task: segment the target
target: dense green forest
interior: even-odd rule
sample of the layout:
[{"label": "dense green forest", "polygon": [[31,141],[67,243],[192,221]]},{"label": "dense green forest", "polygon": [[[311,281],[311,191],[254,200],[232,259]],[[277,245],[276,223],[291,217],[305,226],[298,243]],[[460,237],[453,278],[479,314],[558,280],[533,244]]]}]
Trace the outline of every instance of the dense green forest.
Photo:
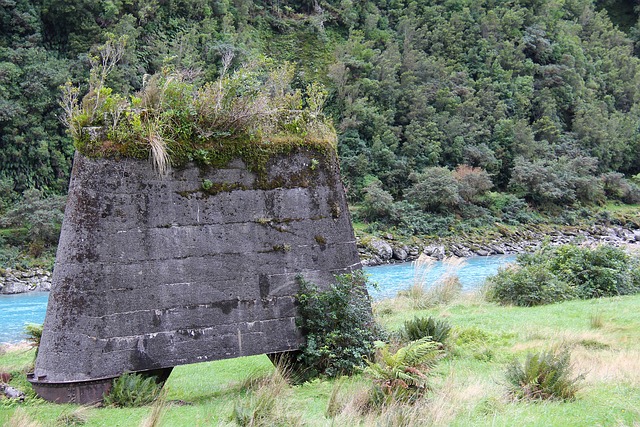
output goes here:
[{"label": "dense green forest", "polygon": [[640,202],[640,22],[640,1],[606,0],[303,0],[284,2],[277,0],[0,0],[0,211],[3,227],[24,226],[35,211],[49,212],[43,199],[66,192],[74,148],[61,121],[60,86],[69,80],[86,92],[92,54],[112,35],[127,37],[125,57],[106,83],[116,91],[132,94],[141,89],[145,77],[165,69],[183,70],[196,82],[212,81],[220,74],[222,56],[232,53],[235,68],[252,59],[265,56],[278,63],[287,61],[297,65],[293,85],[303,89],[311,82],[321,82],[330,94],[324,111],[331,116],[338,133],[343,177],[357,217],[379,228],[394,227],[408,234],[433,234],[462,219],[477,227],[497,221],[514,224],[534,222],[536,213],[600,204],[611,198],[630,204]]}]

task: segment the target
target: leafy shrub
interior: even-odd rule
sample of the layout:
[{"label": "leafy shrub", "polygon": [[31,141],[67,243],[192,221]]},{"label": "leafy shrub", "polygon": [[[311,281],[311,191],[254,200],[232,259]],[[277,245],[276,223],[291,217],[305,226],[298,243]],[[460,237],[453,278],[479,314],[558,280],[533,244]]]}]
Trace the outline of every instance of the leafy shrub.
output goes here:
[{"label": "leafy shrub", "polygon": [[534,223],[539,221],[535,216],[524,200],[512,194],[506,193],[488,192],[477,199],[478,203],[487,208],[496,216],[500,218],[505,223],[511,225]]},{"label": "leafy shrub", "polygon": [[604,193],[599,181],[593,175],[597,166],[597,159],[578,153],[551,156],[547,158],[532,160],[528,160],[521,157],[516,158],[510,184],[512,188],[534,204],[541,206],[557,204],[570,204],[578,201],[586,203],[592,203],[601,201]]},{"label": "leafy shrub", "polygon": [[418,174],[414,173],[410,175],[410,179],[414,182],[413,186],[408,189],[405,195],[409,201],[415,204],[427,212],[445,212],[450,211],[460,203],[460,197],[458,187],[458,183],[450,170],[444,167],[428,167]]},{"label": "leafy shrub", "polygon": [[639,262],[621,249],[603,245],[595,248],[581,247],[573,245],[564,245],[556,247],[545,246],[532,254],[522,254],[516,259],[519,266],[499,270],[498,274],[487,279],[486,296],[488,300],[502,303],[524,306],[540,305],[575,298],[590,298],[637,293],[640,289],[640,275],[638,271]]},{"label": "leafy shrub", "polygon": [[425,213],[417,206],[405,200],[394,203],[391,215],[391,221],[401,229],[406,230],[410,233],[416,235],[444,235],[448,234],[451,227],[454,222],[454,217],[450,215],[435,214]]},{"label": "leafy shrub", "polygon": [[412,341],[418,340],[423,338],[427,338],[432,341],[442,344],[444,344],[448,337],[451,329],[450,324],[444,320],[438,320],[430,316],[431,317],[417,317],[404,323],[402,334],[407,340]]},{"label": "leafy shrub", "polygon": [[380,181],[374,181],[363,188],[364,197],[360,213],[363,219],[370,221],[382,220],[383,221],[388,221],[391,215],[393,204],[393,196],[382,188]]},{"label": "leafy shrub", "polygon": [[467,202],[472,203],[476,202],[477,198],[493,187],[493,184],[489,175],[484,169],[463,165],[459,165],[452,174],[458,183],[459,193],[460,197]]},{"label": "leafy shrub", "polygon": [[633,179],[630,181],[624,178],[623,174],[616,172],[609,172],[602,175],[601,178],[605,194],[610,199],[620,200],[626,203],[632,204],[640,202],[640,187]]},{"label": "leafy shrub", "polygon": [[501,268],[496,275],[487,279],[486,297],[488,301],[498,302],[504,304],[511,304],[519,306],[534,306],[548,304],[574,298],[576,293],[568,284],[560,280],[543,265],[532,265],[524,267],[511,266],[506,268]]},{"label": "leafy shrub", "polygon": [[387,343],[382,347],[377,355],[375,363],[367,361],[368,366],[364,372],[374,380],[374,386],[372,390],[372,403],[376,406],[398,402],[411,402],[425,392],[427,388],[427,371],[436,364],[442,353],[438,348],[438,344],[426,337],[409,343],[392,354]]},{"label": "leafy shrub", "polygon": [[572,377],[570,358],[570,353],[565,350],[534,353],[527,355],[524,365],[516,360],[507,367],[506,374],[507,385],[509,393],[517,399],[544,400],[570,400],[575,398],[575,394],[579,389],[579,382],[583,376]]},{"label": "leafy shrub", "polygon": [[518,257],[518,263],[525,266],[544,265],[552,273],[575,289],[577,298],[589,298],[605,296],[623,295],[638,292],[640,288],[640,283],[637,279],[637,274],[638,259],[632,257],[622,249],[605,245],[601,245],[594,248],[571,245],[563,245],[555,247],[546,246],[531,254],[524,254]]},{"label": "leafy shrub", "polygon": [[6,212],[0,219],[0,226],[5,227],[26,227],[27,231],[27,241],[53,245],[57,244],[64,212],[66,200],[66,196],[56,196],[46,197],[40,190],[34,189],[24,191],[23,199]]},{"label": "leafy shrub", "polygon": [[114,379],[110,393],[104,396],[104,401],[105,405],[121,407],[137,407],[146,405],[152,403],[158,396],[161,390],[162,385],[157,383],[156,377],[152,376],[144,376],[140,374],[132,373],[124,373],[119,377]]},{"label": "leafy shrub", "polygon": [[299,277],[300,288],[297,297],[299,315],[298,324],[307,341],[301,346],[299,360],[306,368],[307,378],[323,375],[331,377],[352,373],[356,368],[364,365],[364,358],[372,355],[374,351],[374,341],[380,336],[372,315],[370,298],[366,291],[366,280],[362,271],[336,276],[336,283],[323,291]]}]

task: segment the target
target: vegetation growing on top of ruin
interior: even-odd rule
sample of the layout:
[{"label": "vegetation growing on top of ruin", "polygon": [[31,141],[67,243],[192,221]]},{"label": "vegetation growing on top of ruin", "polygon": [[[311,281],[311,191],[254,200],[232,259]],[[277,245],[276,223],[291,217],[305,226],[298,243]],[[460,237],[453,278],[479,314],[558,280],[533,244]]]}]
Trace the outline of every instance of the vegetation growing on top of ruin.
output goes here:
[{"label": "vegetation growing on top of ruin", "polygon": [[223,166],[234,158],[241,157],[254,170],[260,170],[271,155],[289,152],[297,148],[311,148],[323,152],[336,149],[336,134],[330,120],[323,115],[322,108],[328,94],[320,84],[309,84],[304,90],[293,89],[294,67],[288,63],[276,64],[268,58],[255,59],[231,71],[233,53],[229,51],[223,55],[220,76],[214,81],[202,82],[198,72],[164,67],[161,72],[145,77],[142,89],[133,95],[118,94],[106,85],[107,78],[123,55],[126,37],[111,37],[91,59],[92,66],[88,92],[80,99],[80,89],[69,82],[64,86],[61,104],[65,112],[63,119],[78,151],[90,157],[129,157],[141,159],[150,158],[159,173],[164,174],[171,165],[178,166],[192,161],[209,166]]}]

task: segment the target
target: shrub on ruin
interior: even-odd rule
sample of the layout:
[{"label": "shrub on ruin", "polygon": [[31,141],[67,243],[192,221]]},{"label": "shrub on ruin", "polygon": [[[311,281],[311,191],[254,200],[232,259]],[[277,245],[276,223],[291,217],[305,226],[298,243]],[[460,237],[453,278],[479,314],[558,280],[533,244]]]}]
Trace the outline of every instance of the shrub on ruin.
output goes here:
[{"label": "shrub on ruin", "polygon": [[336,283],[323,290],[299,277],[299,291],[296,297],[299,315],[297,323],[305,337],[305,341],[300,350],[299,361],[304,367],[307,379],[322,375],[332,377],[353,373],[358,368],[364,366],[366,357],[371,357],[374,352],[374,343],[380,336],[380,332],[374,321],[371,309],[371,303],[365,287],[366,280],[362,270],[354,273],[336,276]]}]

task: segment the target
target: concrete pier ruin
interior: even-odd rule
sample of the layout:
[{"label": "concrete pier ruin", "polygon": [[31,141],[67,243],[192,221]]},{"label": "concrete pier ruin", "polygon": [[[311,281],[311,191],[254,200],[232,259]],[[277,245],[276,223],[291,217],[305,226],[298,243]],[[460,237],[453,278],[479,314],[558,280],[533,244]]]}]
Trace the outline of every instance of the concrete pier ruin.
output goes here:
[{"label": "concrete pier ruin", "polygon": [[203,168],[191,164],[160,178],[147,161],[130,159],[91,159],[76,153],[41,345],[31,381],[39,394],[48,401],[88,403],[100,400],[114,378],[125,372],[155,372],[167,374],[173,366],[243,356],[297,350],[302,338],[295,324],[297,275],[322,287],[334,282],[334,275],[361,268],[335,155],[298,147],[292,154],[272,156],[262,174],[253,172],[238,158],[222,168]]}]

